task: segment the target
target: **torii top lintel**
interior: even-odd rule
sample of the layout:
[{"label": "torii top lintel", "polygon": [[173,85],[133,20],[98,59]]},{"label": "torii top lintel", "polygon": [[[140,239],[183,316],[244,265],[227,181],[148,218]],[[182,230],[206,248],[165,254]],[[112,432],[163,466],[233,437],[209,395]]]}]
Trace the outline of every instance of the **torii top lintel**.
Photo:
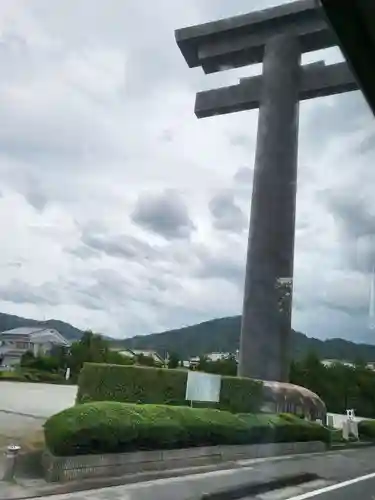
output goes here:
[{"label": "torii top lintel", "polygon": [[334,33],[326,22],[322,9],[315,0],[300,0],[294,2],[267,9],[203,24],[184,28],[175,31],[176,41],[189,67],[201,67],[206,74],[212,73],[223,70],[262,62],[265,44],[269,38],[276,34],[287,32],[296,35],[299,39],[302,52],[308,52],[323,49],[336,45],[337,41]]}]

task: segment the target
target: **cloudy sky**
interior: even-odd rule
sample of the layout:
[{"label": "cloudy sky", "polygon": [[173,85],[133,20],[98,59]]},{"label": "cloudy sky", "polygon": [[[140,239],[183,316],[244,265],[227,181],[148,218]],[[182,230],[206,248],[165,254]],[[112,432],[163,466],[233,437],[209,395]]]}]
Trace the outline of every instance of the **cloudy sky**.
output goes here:
[{"label": "cloudy sky", "polygon": [[[160,331],[222,316],[238,314],[241,309],[257,118],[257,111],[197,121],[193,112],[196,91],[236,83],[240,77],[261,72],[259,66],[205,76],[200,69],[189,70],[174,41],[174,29],[279,3],[267,0],[160,0],[156,1],[92,0],[0,0],[0,220],[3,241],[0,250],[0,311],[40,319],[55,318],[118,337]],[[293,326],[311,336],[323,338],[339,336],[359,341],[375,341],[375,331],[369,328],[368,303],[374,229],[375,141],[374,122],[360,92],[307,102],[301,105],[299,174]],[[338,49],[305,56],[305,61],[342,59]]]}]

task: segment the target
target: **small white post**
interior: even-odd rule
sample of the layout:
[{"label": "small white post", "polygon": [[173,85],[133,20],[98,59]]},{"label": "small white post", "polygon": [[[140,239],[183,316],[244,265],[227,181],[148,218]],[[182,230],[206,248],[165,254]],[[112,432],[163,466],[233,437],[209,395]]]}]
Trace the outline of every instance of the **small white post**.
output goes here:
[{"label": "small white post", "polygon": [[16,467],[17,459],[21,447],[17,445],[9,445],[5,454],[5,469],[3,477],[3,481],[13,481],[15,476]]}]

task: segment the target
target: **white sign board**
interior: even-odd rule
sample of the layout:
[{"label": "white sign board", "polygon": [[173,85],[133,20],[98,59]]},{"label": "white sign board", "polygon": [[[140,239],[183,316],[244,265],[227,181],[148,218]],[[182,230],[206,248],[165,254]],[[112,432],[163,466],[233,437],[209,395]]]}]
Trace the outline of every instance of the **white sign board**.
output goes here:
[{"label": "white sign board", "polygon": [[210,374],[194,371],[189,371],[188,373],[185,399],[189,401],[215,402],[219,402],[220,398],[221,380],[221,375]]}]

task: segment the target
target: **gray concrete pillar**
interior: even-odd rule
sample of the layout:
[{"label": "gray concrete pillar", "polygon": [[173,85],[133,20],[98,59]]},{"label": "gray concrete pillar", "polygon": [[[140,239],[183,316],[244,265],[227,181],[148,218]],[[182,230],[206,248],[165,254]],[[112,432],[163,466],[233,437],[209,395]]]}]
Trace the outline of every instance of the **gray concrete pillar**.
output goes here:
[{"label": "gray concrete pillar", "polygon": [[298,96],[301,52],[297,38],[284,34],[275,36],[267,43],[263,63],[263,84],[259,112],[258,129],[250,223],[240,344],[239,375],[267,380],[285,381],[288,376],[288,359],[291,319],[292,281],[285,284],[285,278],[292,280],[293,274],[297,168],[299,101]]}]

